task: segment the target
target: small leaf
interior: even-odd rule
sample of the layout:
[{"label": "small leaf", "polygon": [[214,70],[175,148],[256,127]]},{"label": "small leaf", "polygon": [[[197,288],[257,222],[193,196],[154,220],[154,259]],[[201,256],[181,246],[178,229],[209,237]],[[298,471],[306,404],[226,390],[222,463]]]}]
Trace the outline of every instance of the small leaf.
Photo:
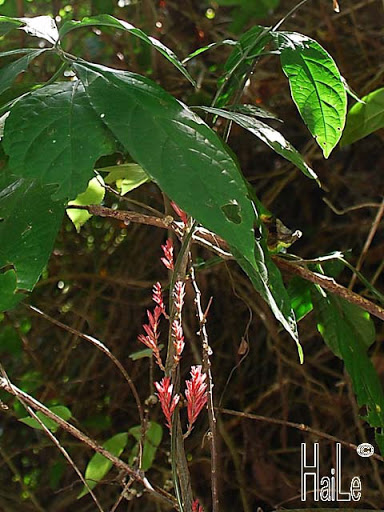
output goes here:
[{"label": "small leaf", "polygon": [[48,41],[53,44],[56,44],[59,38],[59,33],[54,19],[49,16],[37,16],[39,17],[28,18],[26,17],[18,18],[23,24],[20,28],[30,35],[47,40]]},{"label": "small leaf", "polygon": [[[90,460],[85,471],[85,479],[90,489],[93,489],[106,475],[110,470],[112,466],[112,462],[99,453],[95,453]],[[123,451],[128,441],[128,433],[124,432],[115,435],[106,441],[103,445],[104,448],[114,456],[119,457]],[[88,490],[85,486],[78,496],[79,499],[88,494]]]},{"label": "small leaf", "polygon": [[10,87],[17,76],[28,68],[30,62],[42,53],[46,51],[45,49],[38,49],[28,53],[24,56],[14,62],[4,66],[0,70],[0,94],[1,94]]},{"label": "small leaf", "polygon": [[345,129],[341,140],[340,145],[344,146],[355,142],[384,127],[384,88],[381,88],[370,93],[362,98],[363,103],[357,103],[352,106],[347,115],[347,119]]},{"label": "small leaf", "polygon": [[[72,415],[71,411],[65,406],[54,406],[49,408],[50,411],[66,421],[70,419]],[[59,426],[55,421],[49,418],[43,413],[38,411],[36,414],[37,416],[46,427],[53,432],[55,432],[58,430]],[[40,430],[44,430],[40,424],[35,418],[31,417],[26,417],[24,418],[20,418],[19,421],[35,429]]]},{"label": "small leaf", "polygon": [[321,148],[325,157],[327,159],[332,150],[340,139],[345,122],[347,101],[346,93],[340,73],[332,57],[315,41],[301,34],[290,32],[274,32],[273,35],[280,53],[280,57],[283,70],[289,81],[292,97],[303,119],[311,133]]},{"label": "small leaf", "polygon": [[227,110],[209,107],[198,107],[206,111],[220,116],[235,122],[256,136],[276,152],[298,167],[306,176],[312,179],[318,180],[317,176],[311,168],[307,165],[299,152],[285,139],[281,133],[259,120],[249,116],[235,112],[232,112]]},{"label": "small leaf", "polygon": [[0,273],[0,312],[9,310],[13,308],[24,298],[24,294],[16,294],[17,290],[17,277],[15,272],[12,268],[3,273]]},{"label": "small leaf", "polygon": [[94,175],[94,165],[99,157],[115,152],[115,140],[103,122],[102,115],[96,115],[91,106],[80,82],[62,82],[47,86],[19,99],[11,109],[6,121],[3,142],[4,151],[9,157],[9,170],[19,176],[37,178],[44,184],[57,184],[58,188],[53,198],[70,200],[85,190],[88,182]]},{"label": "small leaf", "polygon": [[121,194],[124,195],[146,182],[150,180],[149,176],[145,172],[142,167],[134,163],[128,163],[115,166],[107,167],[97,170],[100,172],[110,172],[105,178],[105,183],[109,184],[116,183],[116,185]]},{"label": "small leaf", "polygon": [[[105,189],[102,184],[103,182],[101,176],[93,178],[88,184],[88,186],[84,193],[79,194],[75,200],[69,202],[67,206],[75,205],[79,206],[98,205],[103,201],[105,193]],[[81,228],[93,215],[84,210],[67,208],[66,213],[75,226],[77,232],[80,232]]]},{"label": "small leaf", "polygon": [[183,59],[182,63],[185,64],[197,56],[211,49],[224,45],[236,46],[238,44],[237,41],[227,39],[222,41],[218,42],[211,43],[206,46],[199,48],[190,54],[184,59]]},{"label": "small leaf", "polygon": [[[153,352],[152,349],[145,349],[132,353],[128,356],[134,361],[144,358],[150,358],[153,356]],[[163,344],[159,344],[159,350],[161,351],[164,346]]]},{"label": "small leaf", "polygon": [[[149,422],[145,436],[143,447],[143,454],[141,467],[140,469],[145,472],[151,468],[156,455],[157,449],[161,442],[163,435],[163,430],[161,425],[155,422]],[[130,434],[134,436],[137,441],[139,441],[141,437],[141,427],[139,424],[138,426],[132,427],[129,431]]]},{"label": "small leaf", "polygon": [[85,27],[94,26],[110,27],[126,31],[136,36],[153,47],[158,51],[169,61],[195,86],[195,82],[187,70],[178,58],[175,53],[158,40],[146,34],[142,31],[124,20],[120,20],[108,14],[100,14],[102,15],[91,17],[86,17],[79,21],[66,21],[60,29],[60,37],[61,39],[72,30]]}]

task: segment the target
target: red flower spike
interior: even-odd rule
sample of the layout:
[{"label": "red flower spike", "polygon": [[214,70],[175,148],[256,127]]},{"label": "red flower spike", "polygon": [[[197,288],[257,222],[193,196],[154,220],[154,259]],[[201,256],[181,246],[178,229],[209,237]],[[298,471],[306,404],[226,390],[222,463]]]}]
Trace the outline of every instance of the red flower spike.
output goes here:
[{"label": "red flower spike", "polygon": [[158,392],[157,395],[159,399],[163,413],[166,419],[166,424],[171,432],[172,424],[172,416],[175,409],[178,403],[180,398],[177,394],[172,397],[173,386],[169,377],[164,377],[160,383],[156,382],[154,384]]},{"label": "red flower spike", "polygon": [[161,359],[160,352],[158,346],[159,333],[158,331],[159,321],[162,311],[160,307],[156,306],[153,314],[147,309],[147,313],[149,324],[144,324],[143,327],[146,333],[146,335],[141,334],[138,336],[138,340],[152,350],[155,357],[157,363],[161,369],[164,369]]},{"label": "red flower spike", "polygon": [[167,318],[165,307],[162,296],[162,287],[160,282],[158,282],[154,284],[153,289],[153,293],[152,298],[153,300],[158,306],[161,310],[162,314]]},{"label": "red flower spike", "polygon": [[174,297],[174,303],[177,311],[180,316],[184,304],[185,290],[185,283],[181,281],[177,281],[175,284],[173,293]]},{"label": "red flower spike", "polygon": [[185,394],[187,401],[187,408],[189,425],[188,430],[190,431],[199,414],[207,402],[207,393],[206,374],[202,374],[202,365],[191,366],[191,379],[186,382],[187,390],[186,388]]},{"label": "red flower spike", "polygon": [[183,211],[175,202],[171,201],[171,205],[176,214],[179,216],[182,221],[184,225],[184,227],[186,227],[188,223],[188,218],[186,212]]},{"label": "red flower spike", "polygon": [[164,253],[164,257],[161,258],[161,260],[167,269],[172,270],[174,270],[173,251],[173,243],[171,239],[167,239],[166,244],[161,246]]},{"label": "red flower spike", "polygon": [[192,512],[204,512],[204,510],[202,506],[199,503],[198,499],[195,499],[192,505]]},{"label": "red flower spike", "polygon": [[182,326],[179,320],[175,319],[172,324],[172,331],[174,339],[173,344],[174,342],[175,352],[176,352],[174,358],[176,364],[180,361],[181,355],[185,346]]}]

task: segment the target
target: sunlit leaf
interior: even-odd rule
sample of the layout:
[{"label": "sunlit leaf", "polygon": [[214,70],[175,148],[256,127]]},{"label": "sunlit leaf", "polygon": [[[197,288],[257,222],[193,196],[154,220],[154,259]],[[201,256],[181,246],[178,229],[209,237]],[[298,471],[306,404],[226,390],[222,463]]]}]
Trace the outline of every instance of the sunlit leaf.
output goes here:
[{"label": "sunlit leaf", "polygon": [[149,176],[145,172],[138,164],[132,163],[128,163],[99,169],[99,172],[108,172],[108,174],[105,178],[105,183],[110,184],[115,183],[122,196],[150,180]]},{"label": "sunlit leaf", "polygon": [[[90,489],[93,489],[106,475],[110,470],[112,466],[112,462],[99,453],[95,453],[90,460],[86,468],[85,477],[87,483]],[[103,445],[103,447],[114,456],[119,457],[123,451],[128,441],[128,433],[124,432],[115,435],[108,440]],[[85,486],[79,495],[78,499],[88,494],[88,490]]]},{"label": "sunlit leaf", "polygon": [[362,98],[363,103],[357,103],[352,106],[347,115],[347,119],[345,129],[340,144],[343,146],[351,144],[384,127],[384,88],[381,88],[370,93]]},{"label": "sunlit leaf", "polygon": [[303,119],[314,138],[322,149],[324,156],[328,157],[340,138],[344,127],[347,103],[346,92],[338,69],[333,59],[317,42],[304,35],[292,32],[277,32],[273,34],[279,51],[283,70],[288,78],[292,97]]},{"label": "sunlit leaf", "polygon": [[54,19],[49,16],[37,16],[39,17],[26,18],[28,17],[17,18],[22,22],[22,26],[20,28],[30,35],[46,40],[55,45],[59,38],[58,30]]},{"label": "sunlit leaf", "polygon": [[[56,432],[60,428],[58,424],[53,420],[49,418],[44,414],[39,411],[35,413],[44,425],[46,427],[53,432]],[[50,411],[66,421],[70,419],[72,415],[71,411],[67,407],[63,406],[54,406],[49,408]],[[35,418],[31,417],[26,417],[24,418],[20,418],[19,421],[35,429],[40,430],[45,430],[42,426]]]},{"label": "sunlit leaf", "polygon": [[[87,188],[84,193],[79,194],[75,200],[69,202],[67,206],[84,206],[101,204],[104,198],[105,190],[101,176],[92,179],[88,184]],[[76,228],[77,232],[79,232],[81,228],[93,215],[84,210],[67,208],[66,212]]]}]

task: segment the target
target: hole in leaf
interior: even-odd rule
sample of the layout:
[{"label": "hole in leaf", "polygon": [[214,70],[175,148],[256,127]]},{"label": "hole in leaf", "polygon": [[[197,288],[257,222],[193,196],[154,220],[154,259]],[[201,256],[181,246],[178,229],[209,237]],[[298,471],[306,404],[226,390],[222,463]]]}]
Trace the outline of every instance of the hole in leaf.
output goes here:
[{"label": "hole in leaf", "polygon": [[221,209],[227,219],[228,220],[236,224],[240,224],[242,220],[241,215],[240,213],[241,209],[237,202],[234,201],[230,203],[222,206],[221,205]]}]

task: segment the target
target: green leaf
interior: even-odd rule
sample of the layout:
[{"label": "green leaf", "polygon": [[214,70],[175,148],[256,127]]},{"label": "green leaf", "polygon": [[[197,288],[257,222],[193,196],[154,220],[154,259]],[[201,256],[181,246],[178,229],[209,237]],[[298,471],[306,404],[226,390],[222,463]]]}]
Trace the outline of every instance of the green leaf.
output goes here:
[{"label": "green leaf", "polygon": [[105,183],[109,184],[116,183],[116,185],[121,194],[124,195],[146,182],[150,180],[149,176],[145,172],[138,164],[132,163],[128,163],[115,166],[107,167],[97,170],[100,172],[110,172],[105,178]]},{"label": "green leaf", "polygon": [[357,103],[352,106],[347,115],[347,119],[345,129],[340,144],[342,146],[351,144],[384,127],[384,88],[381,88],[370,93],[362,98],[363,103]]},{"label": "green leaf", "polygon": [[338,297],[324,291],[320,292],[316,287],[312,287],[312,297],[318,321],[318,329],[327,344],[334,354],[342,359],[350,376],[359,407],[366,406],[367,414],[364,418],[372,427],[384,427],[384,393],[379,378],[367,353],[369,347],[375,339],[375,335],[373,323],[368,313]]},{"label": "green leaf", "polygon": [[340,73],[332,57],[315,41],[301,34],[292,32],[277,32],[273,34],[279,50],[282,67],[285,74],[289,80],[291,94],[300,114],[314,138],[322,149],[324,156],[328,158],[332,150],[340,139],[345,122],[347,102],[346,93]]},{"label": "green leaf", "polygon": [[14,307],[24,298],[24,294],[17,294],[17,277],[15,272],[12,268],[3,273],[0,273],[0,312],[6,311]]},{"label": "green leaf", "polygon": [[[52,250],[55,238],[61,223],[64,212],[64,204],[60,202],[54,202],[50,197],[53,191],[52,187],[42,186],[34,180],[16,179],[3,170],[0,174],[0,268],[5,266],[12,265],[15,271],[17,280],[17,289],[32,290],[49,258]],[[9,307],[11,307],[15,297],[9,280],[8,282],[9,290]],[[11,279],[12,274],[5,273],[1,279]],[[2,288],[2,305],[4,308],[5,292]]]},{"label": "green leaf", "polygon": [[0,37],[1,37],[5,35],[12,30],[16,28],[18,28],[23,24],[17,18],[13,18],[5,16],[0,16]]},{"label": "green leaf", "polygon": [[[146,349],[145,349],[129,354],[129,357],[134,361],[144,358],[152,358],[153,354],[153,353],[152,349],[148,349],[150,348]],[[159,350],[161,351],[164,346],[163,344],[159,344]]]},{"label": "green leaf", "polygon": [[311,285],[308,285],[308,282],[303,279],[299,277],[294,277],[289,283],[287,290],[289,296],[291,300],[291,305],[293,310],[294,310],[297,321],[298,322],[306,316],[310,312],[313,310],[313,306],[311,296]]},{"label": "green leaf", "polygon": [[271,39],[269,29],[261,26],[254,26],[242,35],[226,62],[224,67],[225,71],[224,76],[220,78],[219,82],[220,88],[214,103],[218,107],[226,105],[235,92],[244,86],[244,80],[247,74],[252,68],[255,61],[262,52],[264,48]]},{"label": "green leaf", "polygon": [[[90,489],[93,489],[105,476],[110,470],[112,466],[112,462],[99,453],[95,453],[90,460],[85,471],[85,479]],[[124,432],[115,435],[106,441],[103,445],[104,448],[114,456],[119,457],[123,451],[128,441],[128,433]],[[79,499],[84,496],[89,492],[85,486],[77,498]]]},{"label": "green leaf", "polygon": [[[101,176],[98,176],[89,181],[87,188],[83,193],[79,194],[75,200],[69,202],[68,206],[74,205],[79,206],[85,206],[99,204],[103,201],[105,194],[105,190]],[[81,228],[93,215],[84,210],[67,208],[66,213],[75,226],[77,232],[80,232]]]},{"label": "green leaf", "polygon": [[[46,427],[53,432],[56,432],[60,428],[58,424],[54,421],[41,412],[37,411],[36,414],[37,416]],[[54,406],[49,408],[50,411],[66,421],[70,419],[72,415],[71,411],[65,406]],[[26,417],[24,418],[20,418],[19,421],[35,429],[40,430],[44,430],[40,424],[35,418],[31,417]]]},{"label": "green leaf", "polygon": [[91,17],[86,17],[79,21],[68,21],[64,23],[59,32],[61,39],[72,30],[85,27],[94,26],[110,27],[126,31],[136,36],[157,50],[169,61],[195,86],[195,82],[187,70],[183,65],[174,52],[164,45],[157,39],[147,35],[141,30],[135,27],[126,21],[120,20],[108,14],[102,14],[102,15]]},{"label": "green leaf", "polygon": [[250,132],[261,140],[276,152],[298,167],[306,176],[312,179],[318,180],[317,176],[314,172],[305,162],[301,155],[283,136],[280,132],[272,128],[259,120],[247,115],[222,109],[209,107],[198,107],[205,111],[225,118],[231,120]]},{"label": "green leaf", "polygon": [[42,53],[46,51],[45,49],[38,49],[28,53],[24,56],[14,62],[2,67],[0,70],[0,94],[1,94],[10,87],[17,76],[28,68],[30,62]]},{"label": "green leaf", "polygon": [[[203,225],[226,240],[239,257],[239,261],[252,274],[259,269],[258,257],[264,259],[259,250],[255,260],[255,242],[253,228],[256,219],[254,207],[248,196],[248,191],[245,181],[225,144],[217,136],[198,116],[152,81],[132,73],[113,70],[102,66],[76,63],[74,67],[85,87],[91,103],[98,115],[104,114],[104,121],[132,157],[172,200]],[[280,300],[274,290],[266,292],[264,288],[270,286],[266,275],[266,280],[258,291],[269,301],[274,312],[297,341],[297,332],[292,324],[292,315],[279,312],[277,304]]]},{"label": "green leaf", "polygon": [[[145,436],[143,446],[143,454],[141,467],[140,469],[145,472],[151,468],[156,455],[157,449],[161,442],[163,435],[163,430],[161,425],[155,422],[149,422],[147,430]],[[139,425],[129,429],[129,434],[133,435],[138,442],[141,437],[141,426]],[[136,449],[139,447],[136,445]]]},{"label": "green leaf", "polygon": [[94,165],[99,157],[115,152],[115,141],[104,124],[102,114],[97,116],[89,103],[83,87],[79,81],[57,83],[35,91],[17,101],[11,109],[5,124],[3,143],[4,151],[9,157],[10,171],[19,176],[40,179],[43,184],[58,184],[54,198],[70,200],[85,190],[88,182],[94,175]]}]

